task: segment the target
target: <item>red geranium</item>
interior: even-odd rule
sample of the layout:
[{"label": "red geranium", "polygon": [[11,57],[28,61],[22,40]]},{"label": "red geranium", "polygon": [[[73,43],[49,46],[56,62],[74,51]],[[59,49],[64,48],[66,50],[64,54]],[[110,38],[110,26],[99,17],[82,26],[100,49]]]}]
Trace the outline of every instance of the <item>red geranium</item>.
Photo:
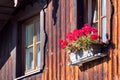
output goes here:
[{"label": "red geranium", "polygon": [[92,29],[92,27],[87,24],[86,23],[82,29],[82,30],[85,35],[89,35],[87,34],[91,33]]},{"label": "red geranium", "polygon": [[79,30],[75,29],[73,32],[73,34],[75,37],[79,37]]},{"label": "red geranium", "polygon": [[83,28],[78,30],[78,29],[73,30],[73,31],[68,33],[66,36],[66,41],[60,40],[59,39],[58,43],[61,44],[62,49],[64,49],[68,51],[75,52],[81,49],[87,50],[91,48],[91,44],[93,43],[97,43],[98,41],[98,33],[97,35],[98,30],[94,27],[91,26],[87,24],[85,24]]},{"label": "red geranium", "polygon": [[68,44],[68,42],[67,41],[63,41],[62,44],[62,49],[65,49]]},{"label": "red geranium", "polygon": [[97,40],[98,38],[98,34],[92,34],[91,36],[91,40]]},{"label": "red geranium", "polygon": [[71,32],[66,35],[67,40],[71,42],[71,41],[75,41],[77,39],[75,35]]},{"label": "red geranium", "polygon": [[58,43],[61,44],[62,49],[65,49],[68,44],[68,42],[66,41],[64,41],[60,39],[59,41],[58,39]]},{"label": "red geranium", "polygon": [[58,43],[61,44],[63,43],[63,40],[59,39],[61,40],[58,40]]},{"label": "red geranium", "polygon": [[99,31],[97,29],[93,27],[92,29],[93,33],[97,33]]}]

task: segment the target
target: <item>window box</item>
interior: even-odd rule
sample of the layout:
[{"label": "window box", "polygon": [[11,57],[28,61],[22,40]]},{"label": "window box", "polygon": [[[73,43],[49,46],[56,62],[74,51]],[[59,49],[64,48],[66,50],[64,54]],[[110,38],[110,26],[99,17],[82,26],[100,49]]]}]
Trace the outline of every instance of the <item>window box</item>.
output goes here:
[{"label": "window box", "polygon": [[68,65],[72,65],[73,66],[77,65],[78,66],[82,66],[82,64],[93,60],[107,56],[107,53],[99,53],[92,56],[89,56],[81,59],[81,58],[73,62],[69,61]]},{"label": "window box", "polygon": [[101,50],[103,45],[101,44],[92,44],[92,46],[91,44],[92,48],[88,50],[82,50],[78,51],[75,53],[69,53],[70,60],[69,61],[68,65],[69,65],[76,66],[74,65],[82,66],[82,64],[96,59],[107,56],[107,53],[102,52],[102,50]]}]

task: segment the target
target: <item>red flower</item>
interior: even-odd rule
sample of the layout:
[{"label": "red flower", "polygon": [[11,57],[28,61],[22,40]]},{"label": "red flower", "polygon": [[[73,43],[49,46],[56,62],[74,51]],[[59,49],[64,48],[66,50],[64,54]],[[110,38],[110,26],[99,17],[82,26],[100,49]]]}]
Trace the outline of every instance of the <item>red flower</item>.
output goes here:
[{"label": "red flower", "polygon": [[58,43],[61,44],[63,43],[63,40],[59,39],[61,40],[58,40]]},{"label": "red flower", "polygon": [[85,35],[89,35],[87,34],[91,33],[92,29],[92,26],[90,26],[87,24],[86,23],[82,29],[82,30]]},{"label": "red flower", "polygon": [[83,27],[82,30],[83,34],[87,35],[88,34],[91,32],[85,27]]},{"label": "red flower", "polygon": [[97,28],[92,28],[93,33],[97,33],[98,32]]},{"label": "red flower", "polygon": [[67,34],[66,37],[68,40],[69,41],[76,41],[77,37],[76,39],[76,36],[71,32]]},{"label": "red flower", "polygon": [[[75,52],[80,49],[82,48],[85,49],[89,49],[87,48],[91,46],[89,45],[93,42],[96,41],[97,43],[98,37],[97,31],[98,32],[97,28],[91,26],[87,24],[85,24],[82,29],[77,30],[79,29],[72,30],[74,31],[68,33],[66,36],[66,41],[60,39],[59,41],[58,39],[58,42],[61,46],[61,48],[66,50],[67,51]],[[87,40],[87,45],[86,43]],[[89,42],[90,44],[88,44]]]},{"label": "red flower", "polygon": [[62,49],[65,49],[68,44],[68,42],[67,41],[63,41],[62,44]]},{"label": "red flower", "polygon": [[91,36],[91,40],[97,40],[98,38],[98,34],[92,34]]},{"label": "red flower", "polygon": [[84,27],[90,26],[87,24],[88,23],[84,24]]},{"label": "red flower", "polygon": [[74,37],[77,38],[79,37],[79,30],[75,29],[73,32]]},{"label": "red flower", "polygon": [[83,36],[83,31],[81,30],[79,30],[79,37]]},{"label": "red flower", "polygon": [[84,33],[86,35],[88,35],[90,33],[87,29]]}]

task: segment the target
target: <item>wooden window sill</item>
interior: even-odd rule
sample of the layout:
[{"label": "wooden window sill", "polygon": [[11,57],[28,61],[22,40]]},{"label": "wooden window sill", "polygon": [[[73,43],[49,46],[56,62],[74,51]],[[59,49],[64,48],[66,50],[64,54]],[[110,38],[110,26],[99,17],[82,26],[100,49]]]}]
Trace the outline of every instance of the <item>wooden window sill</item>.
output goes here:
[{"label": "wooden window sill", "polygon": [[21,80],[22,79],[30,76],[41,72],[42,69],[40,67],[39,69],[33,70],[26,73],[25,74],[25,75],[19,77],[14,79],[15,80]]}]

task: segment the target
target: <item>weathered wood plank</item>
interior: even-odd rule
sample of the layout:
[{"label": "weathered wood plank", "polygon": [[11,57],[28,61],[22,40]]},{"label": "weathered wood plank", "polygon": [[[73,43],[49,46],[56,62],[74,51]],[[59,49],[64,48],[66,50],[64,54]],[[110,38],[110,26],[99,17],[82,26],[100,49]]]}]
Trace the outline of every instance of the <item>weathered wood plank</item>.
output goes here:
[{"label": "weathered wood plank", "polygon": [[49,42],[48,41],[49,45],[48,43],[49,47],[49,65],[50,63],[49,68],[49,80],[53,80],[53,58],[52,55],[53,57],[52,47],[53,47],[51,43],[52,43],[52,32],[51,34],[52,28],[52,20],[51,22],[52,17],[51,14],[52,16],[52,11],[51,10],[52,6],[52,2],[50,2],[49,5],[48,9],[49,11],[49,33],[47,34],[49,34],[48,38]]},{"label": "weathered wood plank", "polygon": [[105,57],[103,61],[103,72],[104,76],[103,74],[103,80],[108,80],[108,78],[107,73],[108,75],[107,70],[108,70],[107,65],[107,58]]},{"label": "weathered wood plank", "polygon": [[[118,73],[118,80],[120,80],[120,36],[119,38],[120,34],[120,5],[118,5],[118,56],[117,54],[118,58],[117,57],[118,64],[117,62],[118,66],[118,71],[117,69]],[[120,4],[120,1],[118,1],[118,4]]]},{"label": "weathered wood plank", "polygon": [[[65,21],[65,0],[60,0],[61,10],[61,26],[62,34],[61,32],[62,39],[66,40],[65,39],[66,32]],[[65,51],[62,50],[61,55],[61,80],[65,80],[66,76],[65,75],[66,70],[65,69],[65,63],[66,65],[65,59],[65,55],[66,55]]]},{"label": "weathered wood plank", "polygon": [[[70,26],[70,0],[64,0],[66,1],[65,4],[66,2],[65,7],[65,9],[66,13],[65,11],[66,15],[65,13],[66,23],[66,34],[70,32],[71,27]],[[70,66],[68,66],[69,55],[67,53],[66,56],[66,80],[70,80],[71,78],[70,73],[71,75]]]},{"label": "weathered wood plank", "polygon": [[[45,80],[49,80],[49,55],[48,50],[49,46],[47,45],[48,43],[46,45],[45,58]],[[48,19],[49,21],[48,10],[49,9],[45,9],[45,18],[46,16],[45,21],[45,26],[46,36],[48,33],[49,29],[48,25],[49,27]],[[48,37],[47,35],[46,37]]]},{"label": "weathered wood plank", "polygon": [[[53,64],[54,62],[53,67],[53,76],[54,74],[53,79],[53,80],[57,80],[57,53],[56,52],[57,46],[58,42],[57,44],[57,38],[56,40],[57,36],[57,29],[56,22],[54,21],[52,21],[52,25],[53,29],[52,27],[53,37],[53,42],[54,40],[53,45]],[[53,2],[52,4],[54,5],[57,4]],[[54,13],[53,11],[52,14]],[[57,16],[57,11],[56,14]]]},{"label": "weathered wood plank", "polygon": [[90,74],[93,74],[94,73],[94,69],[90,67],[94,66],[93,65],[93,63],[91,61],[89,68],[89,80],[93,80],[93,78],[94,76]]},{"label": "weathered wood plank", "polygon": [[[58,45],[57,50],[57,80],[61,80],[61,48],[60,47],[62,46]],[[61,19],[60,15],[61,17],[61,12],[60,1],[58,2],[59,6],[58,10],[57,23],[57,36],[58,40],[61,39],[61,35],[62,31],[61,26]]]},{"label": "weathered wood plank", "polygon": [[[46,61],[45,68],[43,72],[35,75],[33,75],[23,79],[24,80],[119,80],[120,78],[120,36],[120,31],[119,33],[120,27],[120,15],[119,17],[120,12],[119,10],[120,8],[119,4],[118,6],[116,5],[120,3],[120,1],[114,0],[114,12],[113,21],[112,28],[113,26],[112,35],[112,42],[115,46],[114,49],[110,49],[109,56],[110,59],[105,58],[99,59],[101,61],[96,60],[89,63],[85,63],[82,68],[87,70],[83,70],[83,72],[78,66],[74,67],[72,66],[68,66],[67,63],[69,57],[60,47],[57,43],[57,40],[61,38],[64,39],[66,34],[76,28],[76,17],[75,4],[73,0],[59,0],[58,2],[59,4],[58,9],[56,14],[57,18],[57,23],[54,25],[53,26],[54,20],[52,14],[53,14],[52,11],[54,7],[53,6],[53,2],[51,1],[46,11],[46,28],[48,39],[47,45],[48,53],[47,50],[45,56]],[[2,59],[0,62],[5,62],[5,65],[2,66],[0,70],[0,80],[6,80],[4,79],[11,80],[13,79],[13,74],[12,76],[13,70],[13,66],[11,65],[13,62],[13,60],[11,60],[15,58],[8,57],[10,58],[6,61],[3,58],[7,58],[6,56],[10,54],[8,54],[6,55],[7,51],[4,50],[2,53]],[[1,49],[6,49],[10,47],[10,46],[6,48],[7,44],[11,41],[7,42],[6,39],[8,39],[12,36],[10,33],[10,37],[4,38],[4,40],[2,44],[4,48]],[[4,34],[8,31],[3,32],[3,36],[5,36]],[[18,71],[20,71],[19,69]],[[6,42],[8,43],[5,43]]]},{"label": "weathered wood plank", "polygon": [[112,63],[113,65],[112,70],[113,74],[112,75],[112,79],[114,80],[118,80],[117,71],[117,58],[118,48],[117,50],[118,46],[118,42],[117,44],[118,40],[118,37],[117,39],[118,33],[118,24],[117,26],[118,22],[118,4],[117,6],[118,2],[116,0],[113,2],[114,8],[115,6],[114,12],[114,16],[113,21],[114,19],[113,25],[114,23],[113,27],[114,25],[113,32],[113,41],[115,46],[113,52],[112,56],[113,54],[112,58],[113,56]]},{"label": "weathered wood plank", "polygon": [[109,50],[109,58],[107,66],[108,68],[108,80],[112,80],[112,65],[111,67],[112,63],[112,56],[113,52],[112,51],[114,50],[110,49],[112,50]]}]

